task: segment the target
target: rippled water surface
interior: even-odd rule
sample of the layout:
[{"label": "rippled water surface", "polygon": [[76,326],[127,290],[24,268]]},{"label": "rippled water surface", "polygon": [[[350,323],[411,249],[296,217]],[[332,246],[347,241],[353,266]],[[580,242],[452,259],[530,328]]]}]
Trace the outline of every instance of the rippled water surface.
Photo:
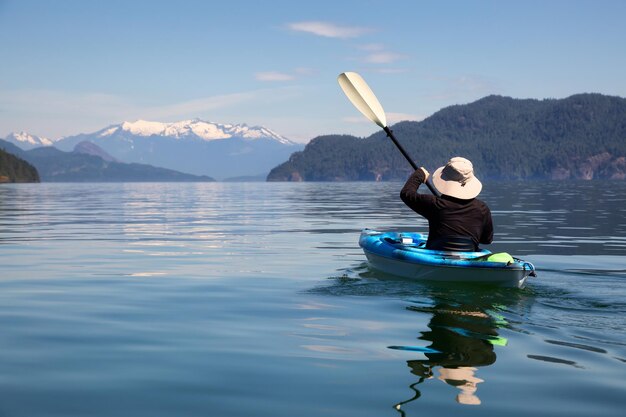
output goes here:
[{"label": "rippled water surface", "polygon": [[462,415],[621,416],[626,405],[626,190],[625,182],[497,183],[486,184],[482,197],[492,208],[496,233],[492,250],[507,251],[534,263],[539,275],[523,290],[420,283],[383,275],[368,268],[357,242],[361,228],[426,231],[426,224],[399,202],[400,183],[364,183],[56,184],[0,185],[0,416],[375,416]]}]

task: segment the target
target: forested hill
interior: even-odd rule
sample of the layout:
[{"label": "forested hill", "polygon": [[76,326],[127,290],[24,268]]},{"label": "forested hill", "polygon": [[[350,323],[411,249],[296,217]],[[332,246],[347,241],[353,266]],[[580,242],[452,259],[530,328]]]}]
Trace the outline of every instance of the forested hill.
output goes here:
[{"label": "forested hill", "polygon": [[[419,166],[424,166],[431,171],[442,165],[452,156],[464,156],[473,161],[477,177],[484,179],[626,179],[626,99],[598,94],[580,94],[563,99],[516,99],[499,96],[489,96],[469,104],[447,107],[421,122],[401,122],[391,127],[396,137]],[[348,136],[333,135],[316,137],[302,151],[293,154],[288,161],[274,168],[268,176],[268,181],[320,181],[405,180],[412,170],[409,164],[382,131],[364,139]]]},{"label": "forested hill", "polygon": [[1,148],[0,149],[0,183],[12,182],[38,182],[40,181],[38,172],[34,167],[27,162]]}]

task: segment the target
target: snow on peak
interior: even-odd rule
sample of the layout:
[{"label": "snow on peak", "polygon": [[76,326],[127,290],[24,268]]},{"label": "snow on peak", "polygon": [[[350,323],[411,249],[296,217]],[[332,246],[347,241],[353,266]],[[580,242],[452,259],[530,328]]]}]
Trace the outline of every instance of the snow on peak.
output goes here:
[{"label": "snow on peak", "polygon": [[164,132],[166,124],[157,122],[153,122],[141,120],[138,120],[134,122],[123,122],[121,125],[121,129],[129,132],[135,135],[142,136],[160,135]]},{"label": "snow on peak", "polygon": [[284,144],[291,144],[292,142],[280,135],[265,127],[250,127],[244,124],[233,125],[208,122],[198,119],[192,119],[168,123],[139,120],[132,122],[123,122],[122,124],[111,126],[98,133],[100,137],[110,136],[119,131],[124,131],[136,136],[141,136],[145,137],[154,136],[172,137],[180,139],[191,137],[196,137],[208,141],[224,139],[232,137],[240,137],[248,139],[269,138],[276,140]]},{"label": "snow on peak", "polygon": [[27,132],[22,131],[20,132],[15,132],[10,134],[7,139],[17,145],[21,146],[25,146],[30,148],[42,146],[50,146],[54,143],[49,139],[44,137],[40,137],[28,134]]},{"label": "snow on peak", "polygon": [[113,126],[105,129],[98,134],[99,137],[104,137],[109,136],[113,134],[120,129],[120,128],[119,124],[118,126]]}]

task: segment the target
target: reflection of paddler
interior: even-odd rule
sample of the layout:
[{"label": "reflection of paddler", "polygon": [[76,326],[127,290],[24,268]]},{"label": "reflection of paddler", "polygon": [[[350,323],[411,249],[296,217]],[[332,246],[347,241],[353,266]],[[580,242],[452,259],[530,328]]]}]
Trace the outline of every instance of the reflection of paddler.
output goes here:
[{"label": "reflection of paddler", "polygon": [[484,381],[475,376],[476,367],[492,365],[496,360],[493,344],[506,344],[506,339],[499,338],[495,329],[496,325],[493,318],[484,312],[474,308],[468,308],[439,304],[433,308],[426,309],[410,308],[414,310],[434,312],[428,326],[430,330],[422,333],[421,340],[431,341],[430,345],[422,350],[427,359],[411,360],[407,362],[413,374],[419,376],[421,380],[431,378],[433,374],[432,367],[441,366],[439,379],[458,388],[460,392],[457,397],[457,401],[464,404],[480,404],[480,399],[475,395],[477,384]]},{"label": "reflection of paddler", "polygon": [[434,313],[428,326],[431,330],[422,333],[420,339],[432,342],[428,347],[437,352],[425,353],[430,365],[439,365],[448,367],[463,366],[485,366],[493,364],[496,359],[493,346],[490,340],[498,338],[491,317],[484,313],[473,309],[466,309],[443,305],[439,305],[434,308]]}]

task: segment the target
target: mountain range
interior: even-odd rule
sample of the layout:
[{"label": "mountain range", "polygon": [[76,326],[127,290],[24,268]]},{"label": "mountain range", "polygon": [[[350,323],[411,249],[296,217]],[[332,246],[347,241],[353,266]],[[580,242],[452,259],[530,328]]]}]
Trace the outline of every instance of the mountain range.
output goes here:
[{"label": "mountain range", "polygon": [[209,176],[197,176],[176,171],[144,164],[118,162],[95,144],[88,142],[82,142],[76,145],[72,152],[64,152],[52,146],[46,146],[25,150],[7,141],[0,140],[0,182],[36,182],[40,179],[45,182],[146,182],[151,181],[200,182],[215,181]]},{"label": "mountain range", "polygon": [[[222,180],[237,178],[241,181],[265,179],[269,181],[376,181],[403,180],[411,173],[410,166],[382,131],[365,138],[343,135],[328,135],[314,138],[304,148],[266,128],[211,123],[196,119],[172,123],[137,121],[112,125],[93,133],[66,137],[55,141],[22,133],[9,135],[8,140],[30,150],[17,155],[39,169],[42,181],[111,180],[131,180],[123,175],[150,180],[144,170],[157,169],[148,164],[198,175],[212,174]],[[392,126],[395,135],[420,166],[433,170],[453,156],[465,156],[473,161],[478,177],[484,179],[626,179],[626,98],[596,94],[578,94],[564,99],[518,99],[492,95],[468,104],[446,107],[421,122],[401,122]],[[181,172],[154,177],[181,180]],[[120,164],[124,162],[145,164],[131,168]],[[206,180],[191,177],[186,180]]]},{"label": "mountain range", "polygon": [[[518,99],[492,95],[468,104],[446,107],[421,122],[400,122],[391,127],[395,136],[417,163],[431,171],[442,165],[452,156],[465,156],[473,162],[477,176],[482,179],[626,179],[626,98],[597,94],[578,94],[562,99]],[[412,171],[411,167],[382,131],[365,138],[346,135],[328,135],[315,138],[309,142],[303,151],[294,153],[287,161],[273,169],[268,176],[268,181],[376,181],[405,180]]]},{"label": "mountain range", "polygon": [[31,149],[37,146],[52,146],[65,151],[72,151],[76,145],[82,142],[89,142],[95,144],[116,160],[121,162],[146,164],[175,170],[195,175],[208,175],[221,179],[236,177],[260,177],[263,181],[271,168],[284,161],[294,152],[303,149],[303,145],[297,144],[265,127],[251,127],[244,124],[218,124],[195,119],[171,123],[165,123],[140,120],[112,125],[92,133],[64,137],[55,141],[31,135],[24,132],[9,135],[6,140],[24,149]]}]

